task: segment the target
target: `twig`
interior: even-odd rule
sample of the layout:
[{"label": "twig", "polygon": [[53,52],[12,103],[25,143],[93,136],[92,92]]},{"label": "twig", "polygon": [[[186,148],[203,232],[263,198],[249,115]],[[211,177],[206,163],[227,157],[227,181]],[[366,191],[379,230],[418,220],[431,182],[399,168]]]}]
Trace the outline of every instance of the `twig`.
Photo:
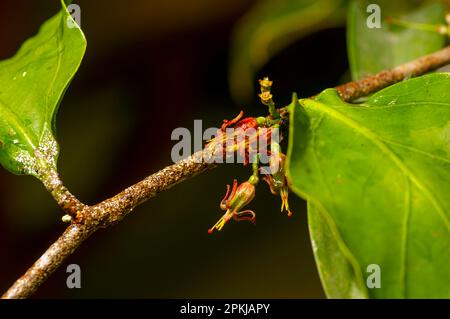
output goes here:
[{"label": "twig", "polygon": [[86,208],[86,205],[82,203],[65,187],[60,178],[57,172],[55,167],[49,167],[40,172],[40,179],[47,190],[53,197],[54,199],[63,210],[65,212],[70,216],[76,216],[77,212],[78,212]]},{"label": "twig", "polygon": [[[60,183],[53,184],[57,177],[53,176],[54,180],[49,188],[63,209],[70,212],[76,211],[73,222],[66,230],[34,264],[29,268],[27,272],[12,285],[2,298],[25,298],[33,294],[46,279],[75,251],[77,247],[93,233],[100,228],[107,227],[116,223],[122,219],[133,209],[141,203],[156,196],[160,192],[164,191],[181,182],[215,166],[215,164],[206,163],[202,160],[205,150],[193,154],[188,158],[163,169],[132,186],[113,197],[93,206],[86,206],[82,204]],[[423,74],[450,63],[450,46],[441,50],[395,68],[361,80],[347,83],[336,88],[345,102],[350,102],[360,97],[365,96],[407,78]]]},{"label": "twig", "polygon": [[65,231],[29,269],[26,273],[15,282],[2,297],[2,299],[13,299],[26,298],[33,294],[62,263],[74,252],[76,248],[97,229],[94,227],[72,223]]},{"label": "twig", "polygon": [[361,97],[369,95],[386,87],[406,79],[416,76],[424,74],[450,63],[450,46],[445,47],[445,48],[420,58],[394,68],[360,80],[351,82],[335,87],[343,100],[349,102],[353,101]]}]

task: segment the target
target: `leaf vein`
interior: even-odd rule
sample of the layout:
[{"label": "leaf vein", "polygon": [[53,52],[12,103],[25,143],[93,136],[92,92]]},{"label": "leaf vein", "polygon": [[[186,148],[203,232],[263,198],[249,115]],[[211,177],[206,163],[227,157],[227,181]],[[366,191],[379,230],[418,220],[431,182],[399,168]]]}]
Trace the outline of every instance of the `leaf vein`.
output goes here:
[{"label": "leaf vein", "polygon": [[411,180],[423,193],[424,195],[432,205],[447,227],[447,231],[450,231],[450,224],[444,210],[439,202],[430,191],[416,176],[406,164],[402,162],[400,158],[372,131],[354,120],[346,116],[342,113],[336,110],[337,105],[333,107],[327,106],[317,101],[309,99],[301,100],[306,107],[310,107],[336,119],[354,130],[364,136],[376,146],[394,162]]}]

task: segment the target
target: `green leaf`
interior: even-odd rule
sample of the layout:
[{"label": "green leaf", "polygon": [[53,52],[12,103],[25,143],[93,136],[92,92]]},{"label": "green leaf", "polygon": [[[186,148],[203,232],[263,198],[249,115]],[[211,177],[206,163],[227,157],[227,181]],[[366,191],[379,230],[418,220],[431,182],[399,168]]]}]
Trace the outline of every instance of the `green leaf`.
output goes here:
[{"label": "green leaf", "polygon": [[365,1],[355,0],[349,6],[347,26],[347,44],[351,73],[354,80],[388,69],[438,50],[445,45],[446,38],[436,32],[390,25],[385,20],[390,17],[404,21],[434,25],[445,23],[445,14],[442,5],[435,3],[417,8],[417,4],[410,1],[392,1],[388,0],[378,1],[381,11],[381,28],[368,28],[367,20],[371,13],[367,13],[367,6],[374,2],[369,0]]},{"label": "green leaf", "polygon": [[309,230],[316,263],[322,283],[324,283],[323,287],[327,296],[331,298],[348,299],[358,299],[367,298],[367,290],[364,285],[361,271],[359,265],[340,238],[335,225],[332,220],[312,203],[308,201],[308,212]]},{"label": "green leaf", "polygon": [[247,100],[254,94],[254,77],[256,72],[270,60],[277,53],[302,37],[328,27],[333,27],[345,24],[345,17],[347,0],[262,0],[245,15],[237,25],[232,36],[231,63],[229,74],[230,89],[233,96],[236,100]]},{"label": "green leaf", "polygon": [[80,64],[86,48],[86,40],[81,30],[72,19],[63,1],[61,1],[62,8],[59,13],[45,22],[40,29],[38,34],[24,42],[18,52],[10,59],[0,62],[0,162],[3,167],[16,174],[30,174],[42,179],[44,174],[55,170],[58,153],[58,146],[54,137],[55,117],[58,107],[63,95]]},{"label": "green leaf", "polygon": [[364,286],[368,276],[367,267],[372,264],[381,266],[381,288],[366,289],[370,298],[450,298],[450,274],[447,269],[450,264],[450,195],[450,73],[436,73],[405,81],[387,88],[373,95],[363,104],[349,104],[342,101],[335,89],[324,90],[316,99],[304,99],[291,105],[290,131],[287,170],[289,179],[294,192],[308,201],[310,206],[309,219],[314,252],[325,291],[332,298],[364,296]]}]

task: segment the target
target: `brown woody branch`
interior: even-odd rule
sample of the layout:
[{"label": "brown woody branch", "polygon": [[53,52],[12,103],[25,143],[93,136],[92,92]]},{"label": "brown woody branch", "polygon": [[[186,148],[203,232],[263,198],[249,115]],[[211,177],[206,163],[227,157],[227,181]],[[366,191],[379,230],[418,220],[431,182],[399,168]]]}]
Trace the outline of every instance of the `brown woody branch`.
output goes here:
[{"label": "brown woody branch", "polygon": [[[93,206],[87,206],[81,203],[63,187],[55,175],[48,182],[47,187],[64,210],[74,217],[72,223],[65,231],[27,271],[24,275],[15,282],[1,298],[26,298],[33,294],[58,267],[76,250],[79,245],[98,229],[107,227],[116,223],[122,219],[138,205],[162,192],[183,181],[215,166],[200,160],[204,154],[205,150],[196,153],[186,159],[167,167],[148,177],[111,198]],[[358,98],[366,96],[392,84],[411,77],[421,75],[450,63],[450,46],[441,50],[390,70],[381,72],[376,75],[357,81],[347,83],[336,88],[344,101],[351,102]]]},{"label": "brown woody branch", "polygon": [[350,102],[362,97],[369,95],[386,87],[409,78],[427,73],[433,70],[437,69],[450,63],[450,46],[447,46],[446,48],[394,68],[390,70],[383,71],[375,75],[360,80],[347,83],[336,87],[341,96],[344,101]]}]

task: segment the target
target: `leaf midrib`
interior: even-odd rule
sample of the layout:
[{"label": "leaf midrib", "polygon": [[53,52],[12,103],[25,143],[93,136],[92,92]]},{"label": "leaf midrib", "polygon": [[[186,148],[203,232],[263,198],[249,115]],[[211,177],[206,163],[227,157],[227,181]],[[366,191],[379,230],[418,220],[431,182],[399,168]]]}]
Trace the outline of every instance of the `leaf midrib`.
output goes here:
[{"label": "leaf midrib", "polygon": [[[65,28],[61,28],[61,24],[64,19],[62,17],[59,23],[59,26],[55,34],[56,34],[57,48],[58,48],[57,55],[57,65],[51,82],[47,91],[46,98],[45,108],[46,110],[46,114],[45,118],[51,122],[51,120],[47,119],[47,115],[52,113],[53,112],[49,112],[49,98],[50,94],[53,89],[56,82],[56,79],[60,70],[61,65],[62,53],[62,48],[60,36],[64,29]],[[45,131],[42,131],[42,135],[43,133]],[[42,136],[39,138],[42,139]]]}]

